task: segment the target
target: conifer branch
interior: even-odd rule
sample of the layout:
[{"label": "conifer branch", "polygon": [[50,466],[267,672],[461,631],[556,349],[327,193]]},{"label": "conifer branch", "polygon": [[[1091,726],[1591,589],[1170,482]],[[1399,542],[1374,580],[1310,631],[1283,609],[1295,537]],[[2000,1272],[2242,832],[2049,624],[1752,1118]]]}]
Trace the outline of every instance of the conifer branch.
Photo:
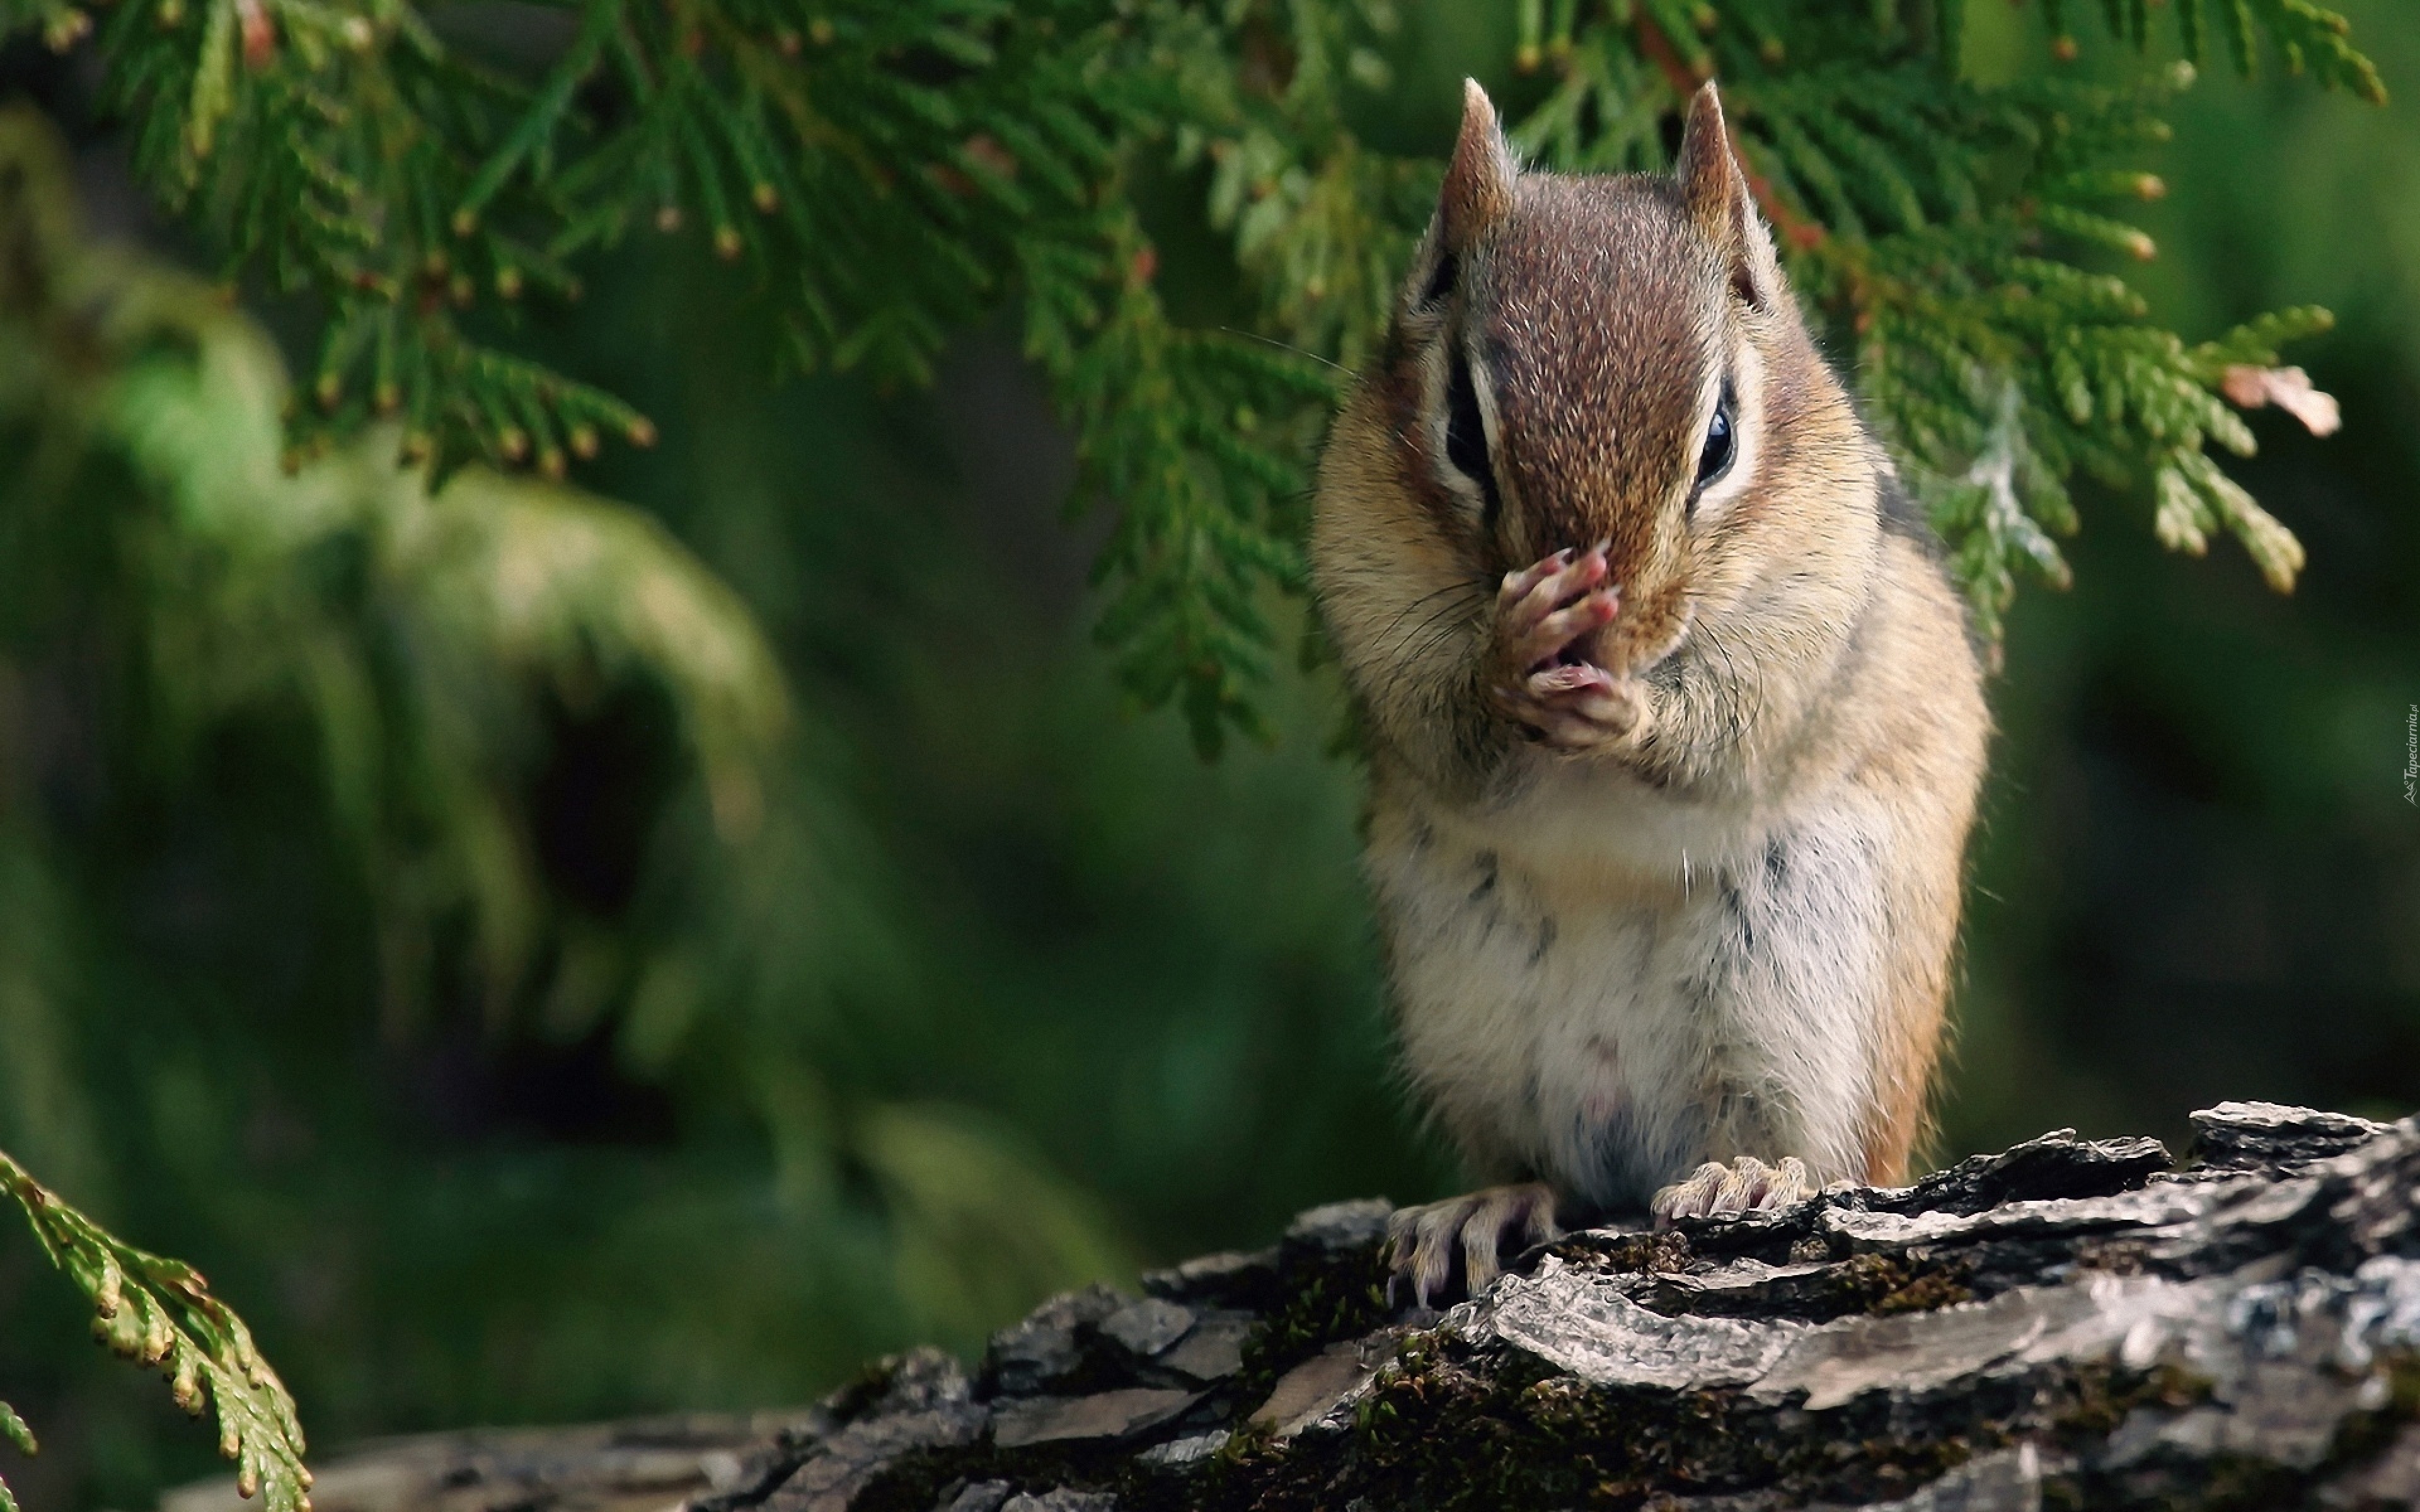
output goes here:
[{"label": "conifer branch", "polygon": [[[525,299],[578,300],[587,261],[632,235],[696,236],[752,282],[790,362],[921,382],[953,332],[1010,304],[1078,439],[1084,497],[1116,516],[1098,568],[1109,594],[1099,629],[1139,702],[1181,703],[1205,749],[1228,728],[1255,729],[1251,697],[1276,642],[1269,596],[1301,592],[1304,467],[1336,385],[1321,363],[1357,364],[1385,325],[1401,263],[1427,217],[1438,162],[1373,150],[1347,124],[1354,93],[1387,86],[1385,0],[1297,0],[1208,8],[1169,0],[561,0],[554,43],[535,61],[487,55],[477,33],[442,35],[404,0],[116,0],[95,39],[111,99],[134,129],[140,174],[224,254],[227,270],[316,301],[324,339],[291,434],[297,462],[376,416],[399,416],[404,455],[561,472],[613,436],[646,444],[655,428],[622,400],[523,356],[514,320]],[[2264,59],[2375,102],[2384,87],[2339,17],[2309,0],[2104,0],[2100,33],[2137,54],[2173,44],[2182,58],[2114,88],[2043,71],[1989,89],[1962,76],[1963,0],[1812,7],[1757,0],[1518,0],[1517,68],[1553,76],[1515,139],[1545,166],[1590,172],[1662,169],[1668,128],[1699,79],[1720,77],[1749,177],[1803,297],[1855,348],[1860,393],[1941,529],[1987,637],[2022,576],[2064,580],[2055,537],[2074,526],[2067,483],[2078,470],[2151,496],[2160,537],[2186,550],[2230,532],[2282,590],[2301,550],[2208,456],[2249,447],[2225,379],[2325,318],[2299,314],[2220,338],[2226,361],[2158,328],[2104,262],[2156,255],[2125,207],[2162,192],[2138,157],[2165,134],[2164,105],[2218,41],[2245,72]],[[1205,214],[1230,243],[1252,312],[1246,336],[1178,320],[1156,288],[1156,256],[1133,203],[1136,177],[1166,161],[1207,167]],[[75,46],[88,26],[64,0],[0,0],[0,21]],[[2036,8],[2054,59],[2077,55],[2073,2]]]},{"label": "conifer branch", "polygon": [[[303,1463],[304,1439],[286,1387],[256,1349],[242,1319],[209,1292],[202,1275],[188,1265],[127,1245],[38,1182],[6,1152],[0,1152],[0,1187],[24,1212],[44,1252],[93,1305],[95,1338],[129,1360],[161,1370],[178,1405],[193,1416],[213,1409],[218,1424],[220,1452],[236,1464],[239,1488],[246,1498],[259,1493],[267,1512],[308,1512],[311,1473]],[[0,1403],[0,1433],[26,1455],[36,1452],[33,1435],[14,1411]],[[12,1512],[17,1503],[0,1482],[0,1508]]]},{"label": "conifer branch", "polygon": [[[0,1439],[5,1439],[23,1455],[30,1458],[39,1453],[39,1444],[31,1429],[19,1413],[8,1403],[0,1401]],[[0,1477],[0,1512],[19,1512],[19,1504],[4,1477]]]}]

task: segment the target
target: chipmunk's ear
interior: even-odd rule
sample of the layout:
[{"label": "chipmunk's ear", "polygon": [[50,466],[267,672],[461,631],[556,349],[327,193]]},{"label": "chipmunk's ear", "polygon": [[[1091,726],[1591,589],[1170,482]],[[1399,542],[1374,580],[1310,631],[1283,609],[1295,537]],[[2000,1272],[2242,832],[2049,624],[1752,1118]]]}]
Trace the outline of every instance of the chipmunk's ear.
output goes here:
[{"label": "chipmunk's ear", "polygon": [[1465,111],[1451,161],[1445,175],[1435,226],[1440,251],[1459,257],[1512,213],[1518,169],[1502,134],[1493,104],[1476,80],[1465,80]]},{"label": "chipmunk's ear", "polygon": [[1686,209],[1701,233],[1732,262],[1734,287],[1742,299],[1756,308],[1767,307],[1780,294],[1781,279],[1770,234],[1756,209],[1745,170],[1735,153],[1726,123],[1716,85],[1709,80],[1696,94],[1689,104],[1676,170]]}]

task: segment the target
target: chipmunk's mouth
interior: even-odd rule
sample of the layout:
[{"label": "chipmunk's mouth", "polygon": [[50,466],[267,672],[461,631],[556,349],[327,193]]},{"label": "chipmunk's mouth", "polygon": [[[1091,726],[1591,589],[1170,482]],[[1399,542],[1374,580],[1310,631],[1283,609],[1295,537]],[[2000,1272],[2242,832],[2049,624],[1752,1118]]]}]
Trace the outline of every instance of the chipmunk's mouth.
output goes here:
[{"label": "chipmunk's mouth", "polygon": [[1693,617],[1687,600],[1681,600],[1662,614],[1647,616],[1627,613],[1589,635],[1583,636],[1561,650],[1555,658],[1559,664],[1594,666],[1616,677],[1646,676],[1662,668],[1668,668],[1688,640]]}]

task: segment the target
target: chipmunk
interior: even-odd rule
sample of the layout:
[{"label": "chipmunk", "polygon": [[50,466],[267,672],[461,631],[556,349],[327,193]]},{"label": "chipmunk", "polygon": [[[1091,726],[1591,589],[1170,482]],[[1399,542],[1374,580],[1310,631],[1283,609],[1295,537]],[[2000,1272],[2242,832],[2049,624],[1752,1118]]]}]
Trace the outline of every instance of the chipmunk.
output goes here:
[{"label": "chipmunk", "polygon": [[1425,1304],[1461,1275],[1473,1292],[1499,1273],[1504,1246],[1556,1238],[1559,1222],[1646,1205],[1659,1218],[1777,1207],[1834,1180],[1903,1180],[1939,1055],[1962,873],[1990,724],[1962,603],[1886,455],[1820,355],[1786,283],[1711,83],[1689,104],[1674,176],[1571,177],[1521,170],[1474,82],[1450,167],[1384,344],[1337,419],[1320,465],[1312,539],[1313,582],[1367,736],[1371,791],[1365,864],[1387,941],[1402,1057],[1411,1087],[1474,1167],[1505,1185],[1397,1214],[1393,1263]]}]

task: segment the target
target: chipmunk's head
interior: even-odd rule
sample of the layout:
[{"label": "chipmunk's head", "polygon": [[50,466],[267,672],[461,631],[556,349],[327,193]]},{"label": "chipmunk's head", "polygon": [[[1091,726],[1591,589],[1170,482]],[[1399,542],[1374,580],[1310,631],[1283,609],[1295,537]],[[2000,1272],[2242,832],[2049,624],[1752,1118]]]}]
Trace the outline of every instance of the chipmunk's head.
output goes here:
[{"label": "chipmunk's head", "polygon": [[1487,96],[1473,82],[1438,207],[1401,296],[1388,343],[1359,400],[1365,417],[1392,435],[1394,482],[1420,518],[1483,581],[1556,551],[1608,542],[1609,580],[1621,589],[1621,614],[1596,634],[1587,658],[1618,672],[1654,664],[1683,641],[1695,607],[1757,577],[1781,544],[1753,519],[1789,504],[1776,480],[1839,469],[1852,484],[1870,476],[1855,419],[1807,336],[1710,84],[1690,103],[1674,176],[1573,177],[1521,171],[1505,144]]}]

